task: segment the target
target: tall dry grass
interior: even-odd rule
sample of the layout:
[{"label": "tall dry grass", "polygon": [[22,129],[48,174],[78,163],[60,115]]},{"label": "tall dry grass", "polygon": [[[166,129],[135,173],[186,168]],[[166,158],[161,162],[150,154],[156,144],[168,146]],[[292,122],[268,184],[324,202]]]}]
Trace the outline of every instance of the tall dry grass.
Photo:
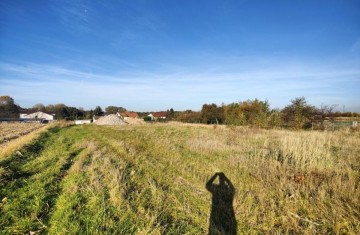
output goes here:
[{"label": "tall dry grass", "polygon": [[[53,142],[43,144],[50,150],[59,148],[66,149],[68,144],[78,155],[63,157],[74,161],[69,169],[61,173],[62,177],[54,187],[62,189],[52,200],[56,202],[44,222],[47,227],[42,229],[52,234],[75,233],[154,234],[204,234],[208,231],[211,206],[211,195],[205,188],[206,181],[216,172],[222,172],[230,179],[236,190],[233,206],[237,222],[238,234],[290,234],[357,234],[360,230],[360,136],[358,132],[316,132],[254,129],[242,127],[232,128],[197,125],[180,125],[173,123],[163,124],[113,127],[89,125],[85,126],[74,126],[48,134]],[[52,159],[50,155],[42,154],[39,160],[34,159],[27,163],[27,167],[38,166],[41,159]],[[40,181],[37,185],[43,185]]]},{"label": "tall dry grass", "polygon": [[295,132],[283,130],[266,130],[241,128],[215,129],[210,132],[205,130],[195,135],[185,143],[189,149],[198,153],[218,156],[211,168],[217,171],[227,172],[233,180],[238,193],[235,202],[236,211],[240,221],[241,227],[245,228],[243,232],[253,231],[270,232],[279,231],[287,233],[351,233],[359,230],[360,193],[359,186],[360,176],[359,172],[360,160],[360,134],[345,131],[329,132]]}]

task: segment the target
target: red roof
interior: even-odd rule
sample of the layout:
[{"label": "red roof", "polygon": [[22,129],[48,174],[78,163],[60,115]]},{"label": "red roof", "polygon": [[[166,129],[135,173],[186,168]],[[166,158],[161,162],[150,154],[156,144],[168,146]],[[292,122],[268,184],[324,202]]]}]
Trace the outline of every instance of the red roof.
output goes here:
[{"label": "red roof", "polygon": [[166,112],[154,112],[156,113],[152,113],[154,117],[160,118],[161,117],[166,117]]},{"label": "red roof", "polygon": [[126,111],[127,112],[123,112],[119,114],[123,117],[140,118],[139,117],[138,113],[134,112],[130,112]]}]

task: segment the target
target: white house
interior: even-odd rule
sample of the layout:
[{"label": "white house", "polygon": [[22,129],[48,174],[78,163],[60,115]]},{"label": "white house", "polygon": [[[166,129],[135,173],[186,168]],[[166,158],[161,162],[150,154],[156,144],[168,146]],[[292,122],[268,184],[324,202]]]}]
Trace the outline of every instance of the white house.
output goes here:
[{"label": "white house", "polygon": [[154,115],[150,113],[149,115],[146,115],[151,118],[152,121],[155,120]]},{"label": "white house", "polygon": [[151,118],[151,120],[156,120],[161,119],[165,120],[166,118],[166,112],[153,112],[155,113],[151,113],[147,116]]},{"label": "white house", "polygon": [[23,119],[37,119],[42,120],[53,121],[54,119],[54,114],[49,114],[39,111],[34,113],[28,114],[20,114],[20,118]]},{"label": "white house", "polygon": [[83,120],[75,120],[75,124],[77,125],[88,124],[92,123],[92,120],[90,119],[87,119]]}]

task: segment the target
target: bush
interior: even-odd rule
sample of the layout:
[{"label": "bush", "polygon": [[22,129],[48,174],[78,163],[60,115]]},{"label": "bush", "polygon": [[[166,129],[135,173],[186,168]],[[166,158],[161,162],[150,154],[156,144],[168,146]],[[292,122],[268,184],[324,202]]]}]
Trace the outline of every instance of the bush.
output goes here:
[{"label": "bush", "polygon": [[143,120],[148,122],[153,120],[152,119],[152,118],[148,116],[147,116],[143,118]]}]

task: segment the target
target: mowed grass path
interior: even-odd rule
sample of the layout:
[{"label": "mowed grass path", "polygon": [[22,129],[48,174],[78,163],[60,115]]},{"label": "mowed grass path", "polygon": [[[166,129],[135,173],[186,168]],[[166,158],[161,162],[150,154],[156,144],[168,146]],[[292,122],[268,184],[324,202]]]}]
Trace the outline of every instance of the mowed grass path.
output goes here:
[{"label": "mowed grass path", "polygon": [[50,129],[24,148],[0,160],[0,234],[20,234],[32,232],[43,234],[206,234],[208,230],[212,195],[204,188],[207,181],[215,172],[223,172],[232,182],[236,191],[233,203],[237,224],[238,234],[279,233],[359,234],[360,229],[360,133],[336,132],[332,133],[255,130],[246,128],[213,128],[209,126],[195,126],[165,124],[155,125],[110,127],[93,125],[60,127]]}]

